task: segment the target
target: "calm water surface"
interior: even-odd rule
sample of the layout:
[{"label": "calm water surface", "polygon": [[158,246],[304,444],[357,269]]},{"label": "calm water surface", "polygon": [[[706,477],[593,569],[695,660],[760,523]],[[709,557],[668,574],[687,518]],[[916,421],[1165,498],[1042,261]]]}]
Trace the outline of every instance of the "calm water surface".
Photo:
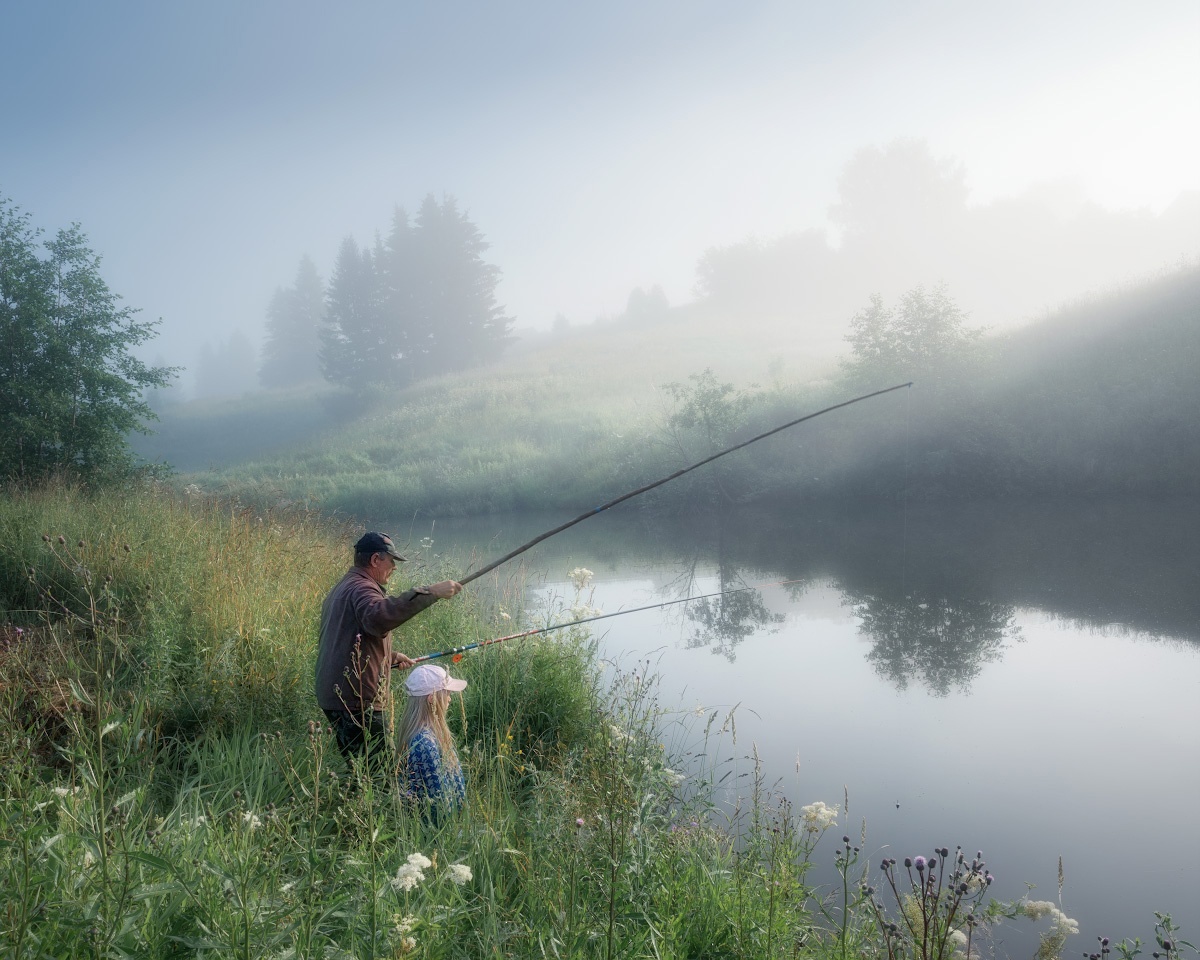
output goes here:
[{"label": "calm water surface", "polygon": [[[1063,909],[1081,924],[1065,955],[1088,952],[1098,936],[1149,938],[1155,910],[1170,912],[1195,939],[1200,935],[1200,625],[1200,533],[1194,504],[910,510],[812,519],[763,514],[698,518],[673,530],[655,529],[638,513],[593,519],[524,555],[534,601],[571,603],[576,594],[565,572],[578,565],[594,570],[592,604],[606,612],[783,579],[800,582],[601,621],[603,655],[629,669],[648,659],[660,678],[661,702],[685,712],[735,710],[737,739],[726,743],[737,770],[748,773],[752,748],[761,756],[767,778],[795,803],[849,801],[849,817],[817,847],[822,881],[832,880],[832,859],[842,831],[857,839],[865,821],[868,857],[917,855],[942,845],[984,851],[1000,896],[1057,900],[1059,857],[1065,874]],[[393,530],[460,569],[501,554],[565,518],[490,517],[482,520]]]}]

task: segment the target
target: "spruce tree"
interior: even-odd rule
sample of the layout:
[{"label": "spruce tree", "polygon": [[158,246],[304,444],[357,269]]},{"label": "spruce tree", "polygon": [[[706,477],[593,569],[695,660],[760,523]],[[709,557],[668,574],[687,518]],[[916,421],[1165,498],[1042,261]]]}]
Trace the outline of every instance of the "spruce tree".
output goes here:
[{"label": "spruce tree", "polygon": [[270,302],[267,313],[266,337],[258,379],[264,387],[284,387],[319,379],[321,373],[319,361],[321,331],[325,307],[325,289],[313,261],[306,255],[301,259],[293,286],[277,289]]},{"label": "spruce tree", "polygon": [[372,251],[360,249],[352,237],[347,237],[342,244],[335,264],[326,298],[325,324],[322,330],[321,368],[324,375],[331,382],[354,389],[389,381],[393,357],[382,323],[381,301]]},{"label": "spruce tree", "polygon": [[512,321],[496,303],[495,292],[501,271],[481,258],[489,244],[451,197],[439,202],[431,195],[426,198],[413,222],[401,207],[395,210],[387,239],[377,238],[373,250],[361,250],[352,238],[345,239],[339,252],[326,298],[325,323],[321,339],[321,370],[329,381],[356,389],[371,385],[400,385],[425,377],[474,365],[496,356],[509,340]]},{"label": "spruce tree", "polygon": [[415,263],[414,326],[423,351],[418,361],[422,376],[469,367],[497,355],[510,340],[509,331],[513,321],[496,302],[495,291],[500,278],[500,269],[484,261],[482,255],[489,246],[478,229],[450,196],[439,203],[429,194],[418,211],[413,249]]}]

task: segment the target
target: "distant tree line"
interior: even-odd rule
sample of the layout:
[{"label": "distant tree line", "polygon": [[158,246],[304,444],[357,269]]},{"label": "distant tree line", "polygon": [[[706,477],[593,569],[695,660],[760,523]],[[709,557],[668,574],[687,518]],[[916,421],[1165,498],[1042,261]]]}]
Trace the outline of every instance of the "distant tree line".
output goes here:
[{"label": "distant tree line", "polygon": [[350,236],[342,242],[327,287],[310,258],[302,258],[293,286],[276,292],[268,308],[267,333],[259,375],[263,386],[279,387],[320,378],[354,390],[374,386],[407,384],[419,379],[472,366],[495,356],[509,343],[512,320],[495,301],[500,269],[482,259],[489,244],[452,197],[439,201],[430,194],[412,219],[401,207],[395,210],[387,237],[377,237],[372,248],[363,248]]}]

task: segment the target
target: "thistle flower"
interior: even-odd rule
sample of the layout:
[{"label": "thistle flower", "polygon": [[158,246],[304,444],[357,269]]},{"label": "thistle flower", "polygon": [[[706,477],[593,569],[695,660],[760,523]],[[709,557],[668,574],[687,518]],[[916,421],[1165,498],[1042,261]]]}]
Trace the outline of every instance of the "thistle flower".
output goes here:
[{"label": "thistle flower", "polygon": [[923,872],[926,867],[926,858],[922,856],[918,856],[913,860],[913,865],[917,870],[919,872]]}]

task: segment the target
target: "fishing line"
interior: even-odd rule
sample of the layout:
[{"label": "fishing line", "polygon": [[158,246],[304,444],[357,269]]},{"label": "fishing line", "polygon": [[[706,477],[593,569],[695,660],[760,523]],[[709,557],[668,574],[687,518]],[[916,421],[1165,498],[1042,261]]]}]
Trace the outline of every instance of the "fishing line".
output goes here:
[{"label": "fishing line", "polygon": [[500,637],[480,641],[412,658],[414,664],[449,656],[456,662],[465,652],[510,640],[519,639],[618,616],[650,610],[693,601],[709,599],[755,590],[766,587],[779,586],[800,583],[805,581],[792,579],[760,584],[702,595],[682,598],[605,614],[600,614],[564,623],[524,631]]},{"label": "fishing line", "polygon": [[710,456],[696,463],[681,469],[663,478],[635,489],[578,516],[538,536],[478,570],[461,577],[458,582],[464,585],[485,574],[543,541],[586,519],[634,497],[655,488],[726,455],[779,432],[825,414],[874,397],[912,386],[912,381],[880,390],[842,402],[788,422]]}]

